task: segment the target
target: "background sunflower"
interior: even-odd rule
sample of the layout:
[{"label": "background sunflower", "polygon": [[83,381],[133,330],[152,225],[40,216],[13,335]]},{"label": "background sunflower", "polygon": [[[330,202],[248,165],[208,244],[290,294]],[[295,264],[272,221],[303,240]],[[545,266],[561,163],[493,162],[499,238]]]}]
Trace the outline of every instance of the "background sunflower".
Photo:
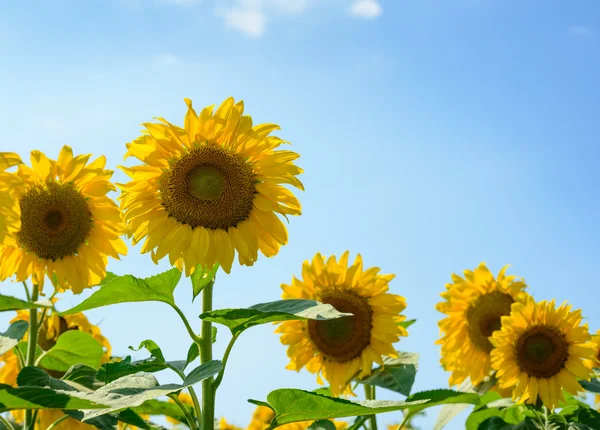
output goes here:
[{"label": "background sunflower", "polygon": [[281,323],[275,333],[281,333],[281,343],[289,346],[287,352],[290,362],[286,369],[299,371],[303,366],[317,375],[317,381],[322,384],[321,374],[329,382],[332,394],[336,396],[350,391],[349,381],[355,377],[363,378],[371,373],[373,362],[383,364],[382,356],[398,357],[393,344],[408,333],[398,324],[406,318],[400,314],[406,306],[404,297],[388,293],[388,284],[395,276],[378,274],[380,268],[374,267],[364,270],[362,259],[359,254],[352,265],[348,265],[349,252],[347,250],[338,261],[332,256],[325,260],[321,254],[316,254],[312,262],[304,261],[302,268],[302,279],[293,278],[291,285],[282,284],[283,299],[310,299],[333,305],[339,312],[351,312],[354,316],[326,321],[290,321]]},{"label": "background sunflower", "polygon": [[528,295],[523,290],[527,287],[523,280],[516,280],[515,276],[506,276],[507,265],[500,271],[496,279],[483,262],[474,271],[464,270],[464,278],[453,273],[452,277],[453,283],[446,285],[446,291],[440,295],[446,300],[437,304],[436,309],[448,316],[438,323],[442,336],[436,343],[441,345],[441,363],[444,369],[451,372],[449,379],[449,385],[458,385],[469,377],[473,386],[480,383],[491,373],[490,354],[492,347],[489,337],[492,333],[500,328],[501,317],[509,314],[513,303],[524,300]]},{"label": "background sunflower", "polygon": [[274,124],[253,125],[251,117],[243,114],[244,108],[243,102],[235,103],[233,98],[227,98],[213,114],[213,105],[196,114],[189,99],[183,129],[162,119],[160,124],[146,123],[142,136],[127,145],[126,157],[134,156],[144,164],[121,168],[133,181],[119,185],[122,191],[120,198],[122,210],[134,245],[145,238],[141,253],[151,252],[152,259],[157,262],[168,254],[170,263],[185,267],[187,276],[199,264],[210,268],[217,262],[229,274],[236,251],[240,264],[251,265],[257,260],[259,249],[267,258],[277,254],[280,246],[287,243],[287,230],[278,215],[300,215],[300,203],[284,184],[303,189],[302,183],[295,177],[303,171],[292,163],[299,155],[288,150],[275,150],[285,141],[269,134],[280,127]]},{"label": "background sunflower", "polygon": [[554,300],[550,302],[544,301],[537,303],[530,297],[524,302],[514,304],[510,316],[502,317],[502,329],[493,333],[491,340],[494,346],[491,356],[491,363],[496,372],[500,387],[512,389],[512,397],[520,402],[535,404],[539,396],[545,406],[552,410],[564,400],[563,389],[575,396],[583,390],[578,381],[582,379],[588,380],[592,374],[592,360],[597,352],[590,341],[587,324],[581,324],[581,310],[571,311],[571,306],[564,303],[556,309]]},{"label": "background sunflower", "polygon": [[[63,146],[57,161],[49,159],[40,151],[31,151],[31,167],[25,165],[16,153],[0,153],[0,281],[16,275],[16,281],[25,281],[30,278],[41,289],[46,274],[57,287],[79,293],[85,288],[98,284],[106,274],[107,255],[117,259],[128,251],[120,236],[123,228],[118,207],[106,194],[116,188],[108,181],[114,172],[104,169],[107,159],[103,156],[88,164],[90,154],[74,156],[70,147]],[[16,166],[17,170],[11,173],[5,170]]]}]

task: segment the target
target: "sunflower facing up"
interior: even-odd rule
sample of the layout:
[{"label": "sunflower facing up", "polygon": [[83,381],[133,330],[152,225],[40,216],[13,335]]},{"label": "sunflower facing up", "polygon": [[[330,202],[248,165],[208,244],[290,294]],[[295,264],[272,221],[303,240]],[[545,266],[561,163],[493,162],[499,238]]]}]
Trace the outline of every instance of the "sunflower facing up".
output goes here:
[{"label": "sunflower facing up", "polygon": [[581,325],[581,310],[571,311],[571,306],[564,303],[556,309],[554,299],[550,302],[544,301],[537,303],[530,296],[525,302],[513,304],[510,315],[502,318],[502,329],[493,333],[491,340],[495,348],[491,354],[491,363],[496,373],[501,388],[512,388],[513,400],[535,404],[539,396],[544,405],[552,410],[564,399],[563,389],[575,396],[583,389],[577,380],[588,380],[592,374],[592,361],[596,352],[586,324]]},{"label": "sunflower facing up", "polygon": [[364,270],[361,256],[357,255],[355,262],[348,267],[349,252],[345,252],[337,262],[334,255],[326,260],[318,253],[311,262],[305,261],[302,267],[302,281],[293,277],[291,285],[282,285],[284,299],[309,299],[330,304],[339,311],[353,314],[354,316],[325,321],[289,321],[281,323],[275,333],[281,333],[281,344],[289,345],[287,353],[291,360],[286,369],[299,371],[303,367],[317,375],[317,381],[322,384],[321,373],[330,384],[332,395],[337,396],[345,392],[351,393],[349,381],[356,376],[363,378],[371,373],[373,362],[383,365],[382,356],[398,357],[393,344],[408,333],[398,324],[406,318],[400,314],[406,306],[405,299],[400,296],[388,293],[388,284],[395,276],[378,274],[379,268],[375,267]]},{"label": "sunflower facing up", "polygon": [[457,385],[469,377],[473,386],[480,383],[491,373],[490,354],[492,347],[489,337],[492,333],[500,328],[501,316],[509,315],[512,303],[524,300],[527,295],[524,291],[526,285],[523,280],[515,280],[515,276],[505,276],[507,265],[500,271],[496,280],[483,262],[474,271],[466,270],[463,278],[455,274],[452,275],[453,284],[446,284],[446,291],[440,295],[446,300],[437,304],[436,309],[448,316],[438,323],[442,336],[436,343],[441,345],[441,363],[444,369],[451,372],[448,384]]},{"label": "sunflower facing up", "polygon": [[243,102],[235,103],[233,98],[227,98],[213,114],[213,105],[203,109],[199,115],[195,112],[189,99],[184,99],[188,107],[183,129],[160,118],[161,123],[146,123],[143,135],[127,145],[128,151],[125,157],[134,156],[144,164],[131,167],[121,167],[133,181],[119,185],[122,191],[120,198],[121,206],[134,245],[145,238],[141,253],[149,252],[156,263],[168,254],[170,263],[179,267],[185,266],[186,276],[199,264],[207,268],[218,262],[229,274],[236,250],[240,264],[251,265],[257,260],[259,250],[267,257],[275,256],[281,245],[287,244],[287,230],[278,215],[300,215],[300,203],[284,184],[303,189],[303,184],[295,177],[303,171],[292,163],[299,155],[288,150],[276,150],[285,141],[269,134],[280,127],[273,124],[253,125],[251,117],[243,114],[244,108]]},{"label": "sunflower facing up", "polygon": [[[111,346],[98,327],[90,323],[84,314],[80,313],[62,317],[55,313],[50,313],[44,320],[38,335],[38,344],[41,349],[46,351],[53,347],[60,335],[69,330],[76,330],[88,333],[103,347],[104,353],[101,359],[101,364],[109,361],[111,354]],[[17,355],[11,350],[0,356],[0,382],[12,386],[17,386],[17,377],[21,369]],[[35,428],[41,430],[46,429],[53,423],[64,415],[61,410],[39,410],[37,417]],[[55,430],[93,430],[95,427],[70,418],[57,425]],[[28,320],[30,311],[17,311],[17,316],[10,321],[12,323],[19,320]],[[12,411],[11,413],[17,423],[22,423],[24,416],[23,411]],[[60,372],[50,371],[53,376],[60,378]],[[27,333],[24,339],[28,339]]]},{"label": "sunflower facing up", "polygon": [[[57,161],[49,159],[42,152],[35,150],[31,152],[31,168],[23,163],[18,155],[13,153],[0,153],[0,282],[16,274],[16,280],[20,282],[30,279],[41,288],[46,274],[61,289],[69,289],[78,294],[85,288],[98,284],[106,274],[107,255],[119,259],[119,255],[126,255],[126,247],[120,236],[123,227],[118,207],[106,194],[115,188],[109,181],[113,171],[104,170],[106,160],[103,155],[88,165],[89,155],[74,156],[70,147],[63,146]],[[16,166],[17,170],[13,173],[6,170]]]}]

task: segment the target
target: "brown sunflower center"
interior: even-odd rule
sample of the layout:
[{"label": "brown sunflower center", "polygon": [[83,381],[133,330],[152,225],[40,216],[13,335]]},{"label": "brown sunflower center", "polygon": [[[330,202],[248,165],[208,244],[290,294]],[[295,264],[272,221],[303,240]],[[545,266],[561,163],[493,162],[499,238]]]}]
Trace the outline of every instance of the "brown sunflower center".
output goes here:
[{"label": "brown sunflower center", "polygon": [[347,291],[337,291],[321,298],[321,302],[330,304],[337,310],[344,313],[352,313],[353,316],[324,321],[312,320],[308,321],[308,332],[311,339],[321,353],[329,359],[339,362],[344,362],[359,356],[364,349],[370,344],[372,323],[372,311],[366,299]]},{"label": "brown sunflower center", "polygon": [[182,224],[187,224],[194,228],[200,226],[212,229],[227,229],[236,225],[248,217],[252,209],[255,190],[255,176],[250,165],[241,157],[221,147],[213,145],[207,145],[191,150],[171,165],[170,169],[163,174],[160,181],[160,187],[162,202],[168,213]]},{"label": "brown sunflower center", "polygon": [[488,339],[494,331],[500,329],[501,325],[501,317],[510,314],[511,305],[514,301],[511,295],[496,291],[481,296],[467,309],[466,314],[468,325],[468,331],[471,341],[481,350],[488,353],[492,350],[493,346]]},{"label": "brown sunflower center", "polygon": [[569,345],[564,335],[556,328],[544,325],[539,325],[529,329],[523,334],[519,338],[516,345],[516,355],[519,368],[530,376],[541,378],[549,378],[558,373],[564,367],[569,355]]},{"label": "brown sunflower center", "polygon": [[71,255],[75,255],[88,236],[92,227],[92,215],[84,196],[70,184],[61,184],[52,182],[39,186],[32,187],[26,195],[20,199],[21,219],[21,229],[17,234],[18,243],[28,252],[33,252],[38,258],[56,260]]}]

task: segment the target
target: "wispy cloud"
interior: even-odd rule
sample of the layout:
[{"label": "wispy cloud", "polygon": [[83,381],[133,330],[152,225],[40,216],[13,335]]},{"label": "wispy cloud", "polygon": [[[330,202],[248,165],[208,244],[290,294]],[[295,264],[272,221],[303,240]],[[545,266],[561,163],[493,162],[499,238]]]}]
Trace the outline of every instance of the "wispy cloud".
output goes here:
[{"label": "wispy cloud", "polygon": [[593,32],[591,28],[587,26],[581,25],[572,25],[574,26],[569,27],[569,33],[573,35],[580,36],[588,36],[593,34]]},{"label": "wispy cloud", "polygon": [[163,53],[165,54],[158,55],[153,57],[153,64],[157,66],[163,67],[170,66],[174,65],[178,63],[178,58],[174,54],[168,53]]},{"label": "wispy cloud", "polygon": [[217,13],[224,17],[224,19],[227,27],[244,33],[249,36],[256,38],[261,36],[264,32],[267,19],[264,13],[259,8],[243,7],[244,6],[223,10]]},{"label": "wispy cloud", "polygon": [[381,6],[377,0],[357,0],[351,5],[350,9],[350,13],[355,16],[360,18],[367,19],[373,19],[377,17],[381,14],[383,10]]}]

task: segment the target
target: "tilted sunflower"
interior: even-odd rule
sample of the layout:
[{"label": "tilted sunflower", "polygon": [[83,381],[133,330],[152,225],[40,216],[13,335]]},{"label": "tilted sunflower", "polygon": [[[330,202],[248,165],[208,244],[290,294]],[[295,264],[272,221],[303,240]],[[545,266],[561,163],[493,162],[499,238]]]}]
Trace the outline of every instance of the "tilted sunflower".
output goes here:
[{"label": "tilted sunflower", "polygon": [[[41,349],[46,351],[54,346],[59,336],[68,330],[76,330],[88,333],[102,345],[104,352],[101,363],[109,362],[111,351],[111,346],[98,327],[91,324],[82,313],[61,317],[53,312],[45,318],[40,328],[38,339],[38,344]],[[17,355],[11,350],[0,356],[0,382],[7,385],[16,386],[17,376],[21,369]],[[53,423],[64,415],[60,410],[39,410],[34,430],[45,430]],[[56,426],[55,430],[93,430],[97,427],[86,424],[72,418],[68,418]],[[16,317],[12,319],[11,323],[20,320],[29,320],[29,311],[18,311]],[[13,417],[17,423],[22,423],[24,416],[23,411],[11,411]],[[63,376],[61,372],[47,371],[53,376],[59,378]],[[28,339],[27,333],[24,339]]]},{"label": "tilted sunflower", "polygon": [[596,352],[590,340],[587,324],[581,325],[581,310],[571,311],[571,306],[564,303],[556,309],[554,300],[550,302],[544,301],[537,303],[530,296],[525,302],[513,304],[510,316],[503,316],[501,330],[494,332],[491,338],[494,348],[491,353],[491,363],[499,382],[500,387],[512,389],[513,400],[535,404],[539,396],[544,405],[552,410],[564,399],[563,389],[574,395],[583,390],[578,381],[582,379],[588,380],[592,374],[592,361]]},{"label": "tilted sunflower", "polygon": [[491,373],[490,354],[493,347],[489,337],[500,328],[502,316],[509,315],[513,303],[524,300],[528,295],[523,290],[527,287],[523,280],[516,280],[514,276],[506,276],[507,265],[500,271],[496,280],[483,262],[474,271],[464,270],[465,278],[452,274],[453,283],[446,285],[446,291],[440,295],[446,300],[437,304],[436,309],[448,316],[438,323],[442,337],[435,343],[441,344],[441,363],[444,369],[451,372],[449,379],[449,385],[457,385],[469,378],[474,386],[480,383]]},{"label": "tilted sunflower", "polygon": [[379,268],[375,267],[364,270],[361,255],[357,256],[355,262],[348,267],[349,252],[345,252],[337,262],[334,255],[325,260],[321,254],[316,254],[312,262],[304,261],[302,268],[302,281],[293,277],[291,285],[282,285],[284,299],[310,299],[330,304],[341,312],[352,313],[354,316],[325,321],[290,321],[281,323],[275,332],[281,333],[281,343],[289,345],[287,353],[291,360],[286,369],[299,371],[303,367],[317,375],[317,381],[322,384],[321,374],[330,384],[332,395],[337,396],[345,392],[351,393],[349,381],[356,376],[363,378],[371,373],[373,362],[383,365],[382,356],[398,357],[393,344],[408,333],[398,324],[406,318],[399,313],[406,307],[405,298],[388,293],[388,284],[395,276],[379,274]]},{"label": "tilted sunflower", "polygon": [[[258,406],[253,414],[251,421],[246,430],[264,430],[268,428],[275,416],[274,410],[264,406]],[[314,421],[306,421],[302,422],[299,422],[282,425],[276,428],[283,430],[305,430],[309,428]],[[348,428],[348,423],[342,421],[332,420],[337,430],[342,430]],[[237,428],[233,428],[230,430],[237,430]],[[225,427],[228,430],[231,428]],[[225,428],[221,427],[222,430]]]},{"label": "tilted sunflower", "polygon": [[213,105],[203,109],[199,115],[195,112],[189,99],[185,99],[188,107],[183,129],[159,118],[162,123],[146,123],[143,135],[127,145],[128,151],[125,157],[133,156],[144,163],[133,167],[121,167],[133,181],[119,185],[122,191],[120,198],[121,206],[134,245],[145,238],[141,253],[151,252],[152,259],[156,263],[168,254],[170,263],[179,267],[185,266],[186,275],[190,274],[198,263],[207,268],[218,262],[228,274],[236,252],[241,265],[252,265],[257,259],[259,250],[267,257],[274,256],[287,241],[287,230],[278,215],[300,215],[301,207],[295,196],[284,185],[303,189],[303,184],[295,177],[303,171],[292,163],[299,155],[288,150],[276,150],[285,141],[269,134],[280,127],[274,124],[253,125],[251,117],[243,114],[244,108],[243,102],[235,103],[233,98],[227,98],[213,114]]},{"label": "tilted sunflower", "polygon": [[[595,335],[592,336],[592,340],[591,342],[593,347],[595,351],[595,355],[594,359],[590,360],[585,360],[585,364],[589,367],[596,369],[596,374],[600,376],[600,330],[598,330]],[[600,394],[595,394],[595,400],[596,408],[600,411]]]},{"label": "tilted sunflower", "polygon": [[[70,147],[63,146],[57,161],[49,159],[41,151],[31,151],[31,168],[23,163],[16,153],[0,153],[0,282],[14,275],[19,282],[30,279],[42,288],[46,274],[61,289],[70,289],[79,294],[84,288],[98,284],[106,274],[107,255],[117,258],[127,252],[126,246],[120,237],[123,227],[118,207],[106,194],[116,188],[108,181],[114,172],[104,169],[106,160],[103,155],[88,165],[89,155],[74,156]],[[16,172],[8,172],[7,169],[17,166]]]}]

